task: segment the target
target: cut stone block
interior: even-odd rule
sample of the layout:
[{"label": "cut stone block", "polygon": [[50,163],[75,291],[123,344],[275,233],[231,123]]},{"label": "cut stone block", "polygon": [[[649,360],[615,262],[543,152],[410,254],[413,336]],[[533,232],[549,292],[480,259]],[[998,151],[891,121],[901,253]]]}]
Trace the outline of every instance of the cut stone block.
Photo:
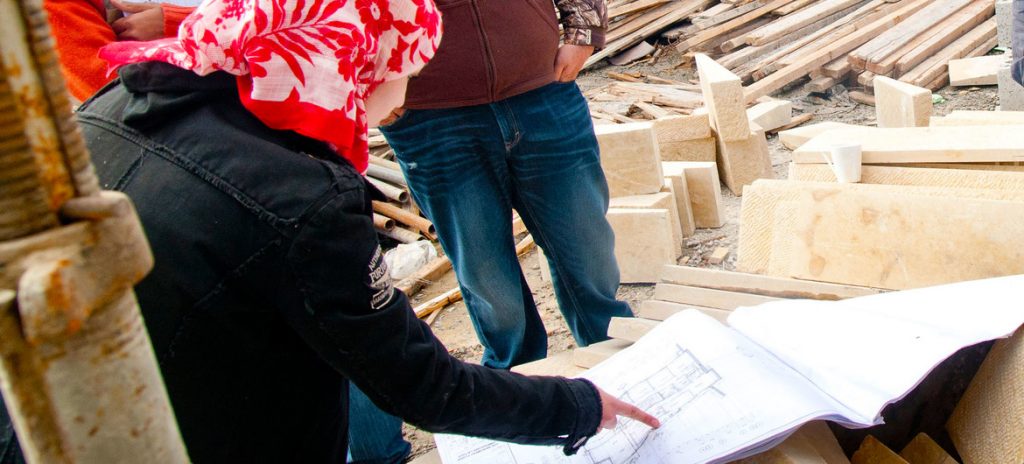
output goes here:
[{"label": "cut stone block", "polygon": [[796,149],[814,137],[830,130],[846,128],[863,127],[844,123],[830,121],[803,126],[779,132],[779,138],[781,143],[787,148],[791,150]]},{"label": "cut stone block", "polygon": [[[799,236],[796,231],[795,218],[797,211],[794,203],[804,195],[813,194],[823,197],[833,196],[841,192],[873,192],[895,197],[909,194],[933,197],[933,202],[958,202],[964,199],[983,199],[1013,201],[1024,201],[1024,193],[1012,189],[1002,190],[975,188],[962,188],[938,186],[916,186],[856,184],[835,184],[795,181],[766,181],[754,183],[742,201],[739,240],[737,255],[737,269],[743,272],[788,277],[793,277],[789,272],[790,250]],[[864,231],[864,226],[857,226],[851,233]],[[964,229],[961,224],[956,230]]]},{"label": "cut stone block", "polygon": [[922,432],[917,435],[910,443],[901,450],[900,456],[910,463],[915,464],[959,464],[956,460],[949,455],[946,451],[926,434]]},{"label": "cut stone block", "polygon": [[646,209],[609,208],[607,218],[615,234],[615,254],[620,272],[620,283],[650,283],[657,282],[663,265],[675,263],[677,254],[669,212],[665,210]]},{"label": "cut stone block", "polygon": [[1024,162],[1024,126],[993,125],[988,126],[911,127],[901,128],[861,128],[832,130],[818,136],[793,151],[793,162],[803,164],[825,164],[827,154],[835,144],[855,143],[862,146],[862,164],[950,163]]},{"label": "cut stone block", "polygon": [[680,257],[683,244],[683,234],[675,198],[674,194],[667,192],[661,192],[653,194],[640,195],[612,198],[608,207],[616,208],[664,209],[669,212],[670,221],[673,229],[673,239],[676,245],[676,258]]},{"label": "cut stone block", "polygon": [[631,317],[612,317],[610,321],[607,333],[608,337],[615,339],[624,340],[631,342],[635,342],[652,330],[660,323],[660,321]]},{"label": "cut stone block", "polygon": [[646,300],[641,303],[641,306],[636,315],[642,318],[662,321],[681,311],[692,309],[698,310],[708,315],[725,324],[727,323],[727,318],[733,312],[730,310],[726,310],[657,300]]},{"label": "cut stone block", "polygon": [[659,144],[666,142],[674,142],[706,138],[711,137],[711,132],[709,116],[705,114],[677,115],[660,118],[653,121],[654,128]]},{"label": "cut stone block", "polygon": [[695,224],[697,228],[719,228],[725,223],[724,212],[721,197],[721,189],[716,164],[707,162],[663,162],[663,170],[667,178],[681,177],[685,178],[685,186],[687,187],[692,209]]},{"label": "cut stone block", "polygon": [[721,137],[718,138],[718,169],[722,180],[734,195],[741,196],[744,186],[751,184],[754,180],[766,178],[770,179],[774,177],[771,163],[770,154],[764,132],[759,130],[751,131],[745,140],[736,142],[723,141]]},{"label": "cut stone block", "polygon": [[1000,110],[1005,111],[1020,111],[1024,110],[1024,87],[1013,80],[1010,66],[1004,66],[999,69],[997,77]]},{"label": "cut stone block", "polygon": [[663,185],[658,145],[654,133],[652,124],[648,122],[597,126],[595,130],[600,148],[600,159],[608,184],[611,197],[656,193],[660,191]]},{"label": "cut stone block", "polygon": [[577,348],[573,350],[573,361],[576,366],[588,369],[597,365],[615,354],[632,345],[633,343],[625,340],[612,339],[592,344],[586,347]]},{"label": "cut stone block", "polygon": [[696,54],[696,63],[702,92],[710,117],[711,127],[717,132],[719,140],[728,142],[737,141],[744,141],[748,138],[751,131],[746,112],[745,98],[740,78],[704,54]]},{"label": "cut stone block", "polygon": [[671,193],[675,199],[675,203],[677,210],[677,215],[679,219],[683,237],[687,237],[691,236],[695,233],[696,229],[695,221],[693,215],[691,202],[688,191],[685,176],[675,176],[670,178],[665,178],[665,186],[663,190],[665,192]]},{"label": "cut stone block", "polygon": [[948,63],[950,86],[966,86],[997,85],[998,81],[997,75],[1000,68],[1004,66],[1009,58],[1008,54],[996,55],[975,57],[951,60]]},{"label": "cut stone block", "polygon": [[[875,184],[938,187],[972,189],[1014,190],[1024,192],[1024,173],[1016,172],[988,172],[972,170],[940,169],[882,166],[862,166],[861,184]],[[831,168],[825,165],[793,164],[790,168],[789,180],[816,182],[835,182],[835,176]]]},{"label": "cut stone block", "polygon": [[773,100],[761,102],[747,110],[748,118],[750,122],[755,124],[766,131],[771,131],[790,124],[792,120],[792,103],[787,100]]},{"label": "cut stone block", "polygon": [[928,127],[932,108],[932,95],[930,90],[883,76],[875,76],[873,84],[876,101],[876,116],[878,127],[883,128],[916,127]]},{"label": "cut stone block", "polygon": [[1013,10],[1012,6],[1013,0],[996,0],[995,7],[995,12],[997,20],[997,42],[999,47],[1010,49],[1012,48],[1013,18]]},{"label": "cut stone block", "polygon": [[661,157],[662,161],[695,161],[712,162],[716,161],[717,147],[716,141],[714,137],[708,137],[706,138],[671,142],[659,143]]},{"label": "cut stone block", "polygon": [[874,437],[870,435],[865,438],[861,445],[851,458],[851,464],[909,464],[909,463],[879,441]]},{"label": "cut stone block", "polygon": [[[954,196],[944,197],[914,192],[925,187],[864,186],[849,189],[849,184],[829,184],[825,187],[808,189],[795,199],[796,213],[777,224],[775,237],[786,239],[790,247],[787,257],[772,255],[771,259],[784,260],[785,276],[819,281],[899,290],[1014,274],[1024,273],[1024,246],[1015,238],[1024,233],[1024,223],[1004,220],[1008,217],[1024,217],[1024,201],[1004,201]],[[990,191],[974,191],[989,195],[1022,198],[1020,192]],[[962,262],[963,250],[972,250],[970,262],[956,267],[951,263]]]},{"label": "cut stone block", "polygon": [[958,452],[965,463],[1024,463],[1024,381],[1024,330],[1019,330],[1011,338],[996,342],[952,414],[946,427]]}]

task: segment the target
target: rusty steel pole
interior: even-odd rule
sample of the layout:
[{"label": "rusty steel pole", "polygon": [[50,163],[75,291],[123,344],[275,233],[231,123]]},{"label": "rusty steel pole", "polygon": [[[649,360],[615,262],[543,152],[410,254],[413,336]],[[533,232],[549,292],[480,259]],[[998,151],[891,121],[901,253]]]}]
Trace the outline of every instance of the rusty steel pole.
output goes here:
[{"label": "rusty steel pole", "polygon": [[0,239],[0,387],[27,460],[32,463],[113,463],[117,462],[188,463],[187,456],[132,288],[152,268],[152,256],[133,206],[123,194],[101,191],[72,111],[40,0],[0,0]]}]

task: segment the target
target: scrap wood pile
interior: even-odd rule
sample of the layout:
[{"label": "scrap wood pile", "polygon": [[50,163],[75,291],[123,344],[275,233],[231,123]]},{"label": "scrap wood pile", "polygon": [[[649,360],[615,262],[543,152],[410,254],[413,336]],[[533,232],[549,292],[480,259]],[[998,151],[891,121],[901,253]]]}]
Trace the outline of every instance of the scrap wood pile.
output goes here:
[{"label": "scrap wood pile", "polygon": [[[683,26],[672,32],[680,40],[674,45],[688,57],[698,52],[708,54],[749,84],[746,95],[748,102],[770,94],[806,76],[814,80],[813,89],[826,89],[835,84],[851,81],[870,87],[874,75],[882,75],[934,90],[949,83],[948,62],[955,59],[985,55],[997,44],[993,0],[761,0],[720,3],[691,0],[656,1],[635,0],[622,4],[612,11],[626,11],[627,6],[648,8],[612,19],[609,46],[588,63],[596,62],[642,40],[638,34],[658,26],[645,37],[663,29],[663,21],[682,22]],[[637,27],[645,18],[648,23],[646,27]]]}]

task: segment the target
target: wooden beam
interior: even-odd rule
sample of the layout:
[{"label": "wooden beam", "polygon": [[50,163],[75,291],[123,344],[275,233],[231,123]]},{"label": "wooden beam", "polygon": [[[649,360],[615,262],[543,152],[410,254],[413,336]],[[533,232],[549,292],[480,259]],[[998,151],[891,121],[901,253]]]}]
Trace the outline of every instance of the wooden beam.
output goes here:
[{"label": "wooden beam", "polygon": [[918,10],[923,5],[929,0],[913,0],[906,2],[901,2],[901,7],[881,19],[853,32],[834,42],[822,47],[746,88],[746,98],[748,102],[769,94],[779,89],[793,81],[845,54],[867,41],[876,35],[894,26]]},{"label": "wooden beam", "polygon": [[997,71],[1009,61],[1009,54],[1005,54],[949,60],[948,67],[951,86],[974,86],[997,85]]},{"label": "wooden beam", "polygon": [[996,37],[996,18],[992,18],[969,32],[901,76],[899,80],[921,86],[926,85],[948,72],[948,60],[972,56],[979,47],[985,49],[986,45],[992,43],[992,39]]},{"label": "wooden beam", "polygon": [[662,282],[734,292],[755,294],[780,298],[797,298],[823,300],[837,300],[881,293],[881,290],[865,287],[833,284],[729,271],[671,265],[663,267]]},{"label": "wooden beam", "polygon": [[868,69],[879,74],[898,77],[919,63],[934,55],[940,50],[979,25],[992,16],[994,6],[993,2],[977,1],[947,18],[884,60],[877,62],[873,61],[868,63]]},{"label": "wooden beam", "polygon": [[676,45],[678,51],[687,52],[696,47],[743,26],[752,21],[796,0],[774,0],[762,7],[751,11],[743,15],[718,26],[702,31]]},{"label": "wooden beam", "polygon": [[865,0],[833,0],[815,4],[783,18],[774,21],[769,25],[746,35],[745,42],[749,45],[760,46],[779,39],[792,31],[815,22],[839,11],[865,3]]},{"label": "wooden beam", "polygon": [[850,53],[849,58],[851,64],[855,70],[865,70],[868,61],[881,61],[897,50],[907,42],[967,5],[974,0],[937,0],[920,9],[900,24],[890,28]]},{"label": "wooden beam", "polygon": [[[1018,191],[1024,192],[1024,172],[997,172],[969,170],[882,166],[864,165],[862,169],[861,184],[919,186],[955,188],[962,189],[980,189]],[[835,182],[835,175],[827,165],[801,164],[794,164],[790,166],[789,179],[795,181],[818,182]]]}]

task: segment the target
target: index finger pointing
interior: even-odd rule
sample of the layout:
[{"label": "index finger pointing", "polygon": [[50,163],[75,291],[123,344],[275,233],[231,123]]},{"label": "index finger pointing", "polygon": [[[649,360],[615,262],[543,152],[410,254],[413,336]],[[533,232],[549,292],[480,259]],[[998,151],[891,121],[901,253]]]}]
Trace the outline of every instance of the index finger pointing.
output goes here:
[{"label": "index finger pointing", "polygon": [[639,421],[652,428],[657,428],[661,425],[659,420],[653,416],[635,406],[627,403],[620,415]]}]

